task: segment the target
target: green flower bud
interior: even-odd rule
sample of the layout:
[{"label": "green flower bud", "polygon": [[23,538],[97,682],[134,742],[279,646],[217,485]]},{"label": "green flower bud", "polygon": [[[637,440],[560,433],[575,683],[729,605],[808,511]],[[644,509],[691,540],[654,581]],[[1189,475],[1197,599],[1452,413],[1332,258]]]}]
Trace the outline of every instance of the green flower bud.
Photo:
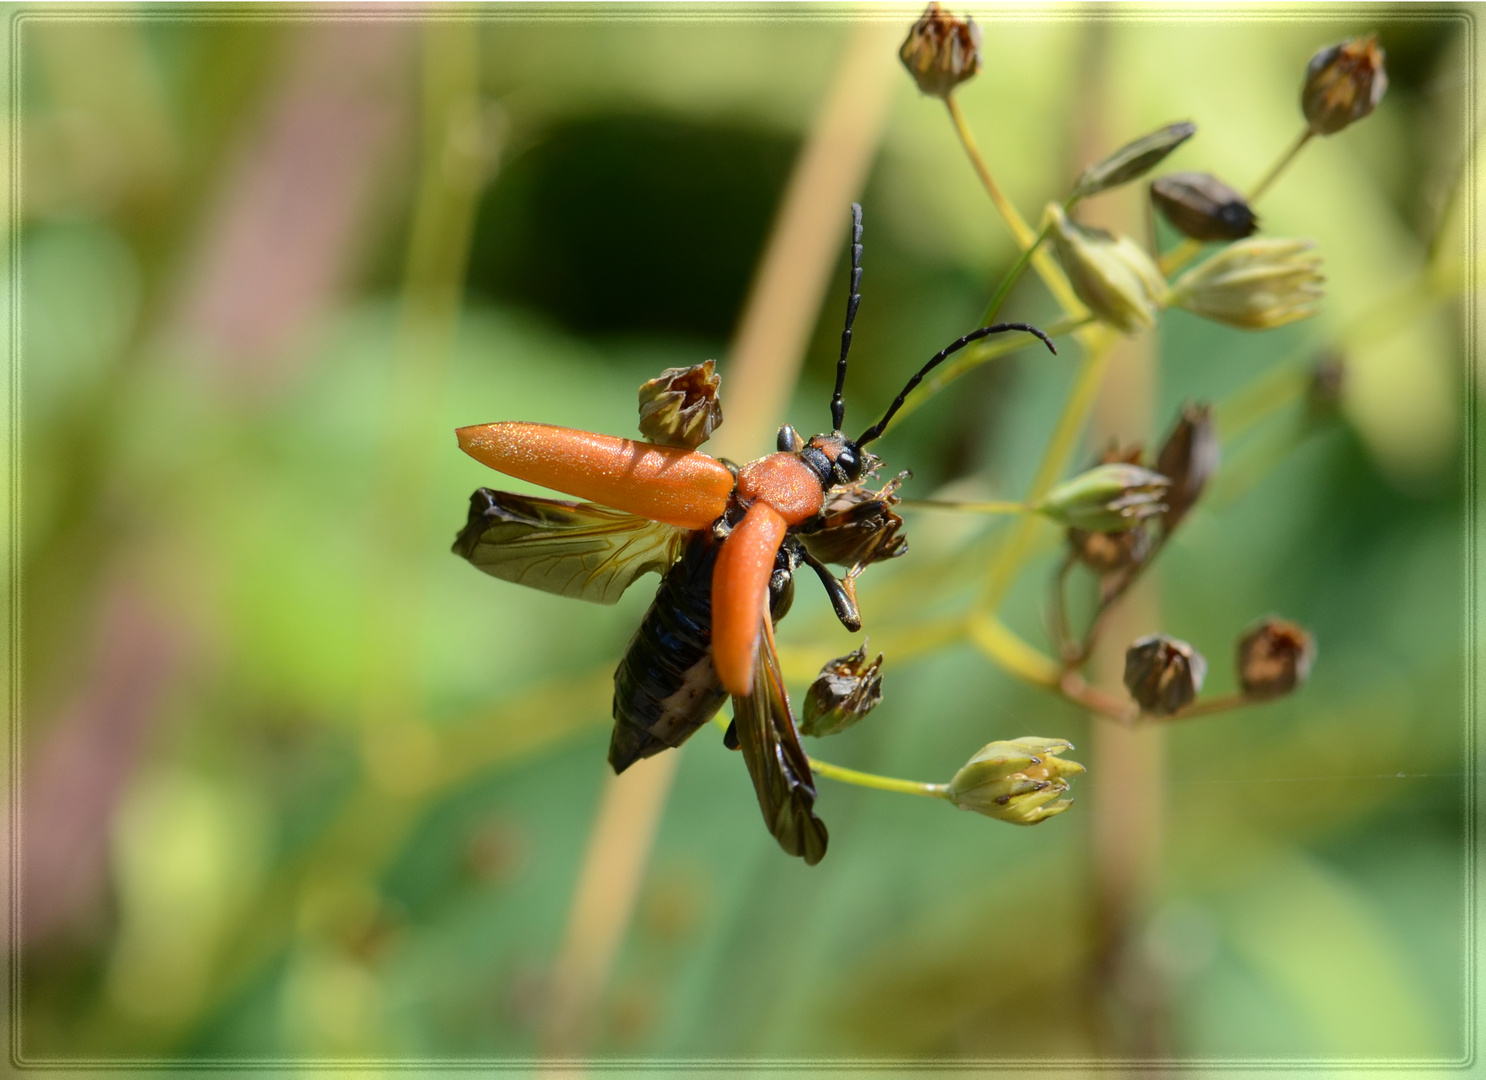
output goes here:
[{"label": "green flower bud", "polygon": [[639,388],[640,431],[650,442],[693,449],[702,444],[722,422],[722,409],[717,397],[721,379],[715,372],[715,361],[710,359],[700,364],[682,368],[669,368]]},{"label": "green flower bud", "polygon": [[1132,528],[1144,519],[1163,513],[1166,508],[1162,500],[1170,484],[1167,477],[1140,466],[1121,462],[1100,465],[1054,487],[1037,507],[1039,511],[1069,527],[1091,532],[1116,532]]},{"label": "green flower bud", "polygon": [[1147,173],[1196,132],[1196,125],[1190,122],[1179,122],[1161,128],[1127,144],[1102,161],[1086,168],[1077,181],[1070,200],[1079,200],[1124,184]]},{"label": "green flower bud", "polygon": [[1334,134],[1370,114],[1380,101],[1388,86],[1384,50],[1378,45],[1375,33],[1349,40],[1319,50],[1309,62],[1301,97],[1302,111],[1314,134],[1324,135]]},{"label": "green flower bud", "polygon": [[1234,243],[1182,276],[1174,285],[1169,302],[1206,318],[1243,329],[1269,329],[1318,314],[1324,278],[1319,272],[1321,257],[1312,253],[1313,243],[1307,240],[1252,238]]},{"label": "green flower bud", "polygon": [[958,771],[948,785],[948,797],[959,807],[1015,824],[1031,825],[1062,812],[1072,805],[1072,800],[1061,797],[1069,788],[1066,778],[1086,771],[1081,764],[1061,759],[1058,755],[1074,747],[1066,740],[1024,737],[1018,739],[994,742],[982,748]]},{"label": "green flower bud", "polygon": [[1168,288],[1159,270],[1142,248],[1127,237],[1117,238],[1102,230],[1084,227],[1069,219],[1060,206],[1050,202],[1044,218],[1052,223],[1051,241],[1075,293],[1099,320],[1128,334],[1154,327],[1158,313],[1166,302]]},{"label": "green flower bud", "polygon": [[1206,659],[1187,643],[1162,635],[1153,635],[1135,641],[1126,652],[1124,682],[1128,691],[1144,712],[1156,715],[1172,715],[1194,700],[1204,681],[1207,667]]},{"label": "green flower bud", "polygon": [[974,76],[980,69],[980,55],[981,31],[972,20],[956,18],[931,0],[920,19],[913,25],[899,52],[900,59],[917,84],[924,95],[946,98],[962,82]]},{"label": "green flower bud", "polygon": [[1201,241],[1228,241],[1242,239],[1253,234],[1258,227],[1258,219],[1242,196],[1208,173],[1186,172],[1162,177],[1152,182],[1149,189],[1152,201],[1175,228],[1188,237]]},{"label": "green flower bud", "polygon": [[822,737],[844,731],[862,719],[880,703],[882,695],[880,670],[884,659],[881,653],[869,664],[866,659],[865,643],[852,653],[828,662],[807,691],[799,730],[801,734]]}]

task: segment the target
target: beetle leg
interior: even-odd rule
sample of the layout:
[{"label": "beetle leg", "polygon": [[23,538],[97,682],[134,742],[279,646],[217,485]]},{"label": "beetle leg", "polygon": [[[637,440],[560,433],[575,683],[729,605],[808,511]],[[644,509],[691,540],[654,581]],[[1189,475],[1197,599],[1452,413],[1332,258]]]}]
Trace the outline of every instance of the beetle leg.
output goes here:
[{"label": "beetle leg", "polygon": [[849,577],[843,580],[836,579],[827,566],[809,553],[802,545],[801,550],[803,561],[815,571],[831,600],[836,615],[845,628],[854,633],[861,629],[861,618],[854,591],[854,580]]}]

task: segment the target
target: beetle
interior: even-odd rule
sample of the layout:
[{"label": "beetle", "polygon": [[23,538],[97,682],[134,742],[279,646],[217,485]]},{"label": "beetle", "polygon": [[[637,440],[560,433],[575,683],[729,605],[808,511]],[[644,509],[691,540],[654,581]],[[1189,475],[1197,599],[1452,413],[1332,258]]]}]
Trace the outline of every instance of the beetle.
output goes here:
[{"label": "beetle", "polygon": [[[692,449],[584,432],[545,424],[505,421],[457,428],[459,448],[490,468],[585,501],[543,499],[480,488],[472,497],[468,519],[452,550],[493,576],[559,594],[613,604],[634,579],[652,570],[662,575],[661,587],[616,670],[610,762],[617,774],[639,759],[681,744],[732,698],[735,715],[724,742],[742,750],[767,825],[785,851],[815,865],[826,851],[828,831],[814,812],[815,788],[783,684],[772,628],[792,602],[794,572],[807,564],[824,584],[839,620],[854,633],[861,625],[853,585],[864,540],[876,559],[901,555],[907,546],[891,508],[898,480],[874,494],[864,484],[882,465],[865,447],[879,438],[913,389],[942,361],[978,339],[1012,330],[1033,334],[1057,352],[1045,333],[1023,322],[983,326],[949,344],[912,376],[881,418],[855,439],[843,435],[845,375],[860,295],[862,212],[853,203],[849,294],[831,407],[832,431],[806,440],[787,424],[778,430],[776,452],[739,467]],[[824,561],[843,561],[841,536],[859,553],[851,573],[838,581]]]}]

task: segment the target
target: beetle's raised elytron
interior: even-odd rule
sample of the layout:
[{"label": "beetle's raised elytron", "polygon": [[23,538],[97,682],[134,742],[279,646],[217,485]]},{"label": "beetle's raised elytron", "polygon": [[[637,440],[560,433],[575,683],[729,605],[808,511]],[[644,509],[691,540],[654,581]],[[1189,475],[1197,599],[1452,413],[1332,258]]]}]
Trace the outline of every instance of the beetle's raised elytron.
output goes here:
[{"label": "beetle's raised elytron", "polygon": [[[472,496],[469,517],[452,550],[495,577],[572,597],[613,604],[634,579],[650,570],[662,574],[662,585],[616,671],[610,763],[620,773],[636,760],[682,744],[732,696],[735,716],[724,741],[743,753],[766,823],[783,849],[813,865],[825,854],[828,831],[813,810],[816,792],[781,677],[772,629],[793,601],[793,572],[804,563],[820,577],[844,626],[860,630],[853,579],[868,562],[901,555],[907,548],[893,507],[897,480],[874,492],[863,484],[882,464],[863,448],[878,438],[920,380],[947,357],[982,337],[1011,330],[1030,332],[1056,351],[1042,331],[1020,322],[981,327],[945,347],[914,374],[880,420],[853,440],[842,434],[843,390],[861,276],[861,207],[853,203],[850,290],[831,406],[833,430],[805,441],[788,424],[778,431],[777,452],[739,467],[690,449],[523,422],[502,422],[458,428],[460,449],[500,472],[588,501],[568,502],[481,489]],[[834,578],[827,561],[851,567],[844,579]]]}]

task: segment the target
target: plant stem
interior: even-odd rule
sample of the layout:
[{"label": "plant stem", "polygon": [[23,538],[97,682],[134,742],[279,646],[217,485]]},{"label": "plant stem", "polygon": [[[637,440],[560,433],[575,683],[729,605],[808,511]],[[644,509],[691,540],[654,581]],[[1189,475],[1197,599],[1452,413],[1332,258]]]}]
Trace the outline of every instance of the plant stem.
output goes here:
[{"label": "plant stem", "polygon": [[980,326],[990,325],[996,317],[1009,294],[1021,277],[1035,254],[1050,234],[1053,223],[1049,222],[1035,238],[1032,245],[1023,250],[1017,261],[1003,278],[980,320]]},{"label": "plant stem", "polygon": [[1021,639],[992,614],[972,613],[966,621],[965,632],[970,641],[989,659],[1008,673],[1033,685],[1049,689],[1057,689],[1062,672],[1060,666],[1052,659]]},{"label": "plant stem", "polygon": [[1195,702],[1172,715],[1163,717],[1141,717],[1142,722],[1166,722],[1206,716],[1239,708],[1256,703],[1239,692],[1235,692]]},{"label": "plant stem", "polygon": [[941,510],[998,515],[1010,515],[1037,512],[1036,508],[1023,503],[1012,501],[964,501],[921,499],[905,499],[900,502],[901,507],[911,509]]},{"label": "plant stem", "polygon": [[[1033,480],[1027,502],[1038,503],[1053,485],[1074,450],[1096,398],[1108,365],[1114,338],[1111,332],[1101,329],[1085,345],[1085,355]],[[979,603],[980,611],[993,614],[999,607],[1030,547],[1039,518],[1028,514],[1018,521],[1013,531],[993,557]]]},{"label": "plant stem", "polygon": [[841,782],[874,789],[948,800],[948,785],[892,778],[833,765],[812,756],[809,760],[813,771],[819,775]]},{"label": "plant stem", "polygon": [[[1025,251],[1036,246],[1036,236],[1012,203],[1007,198],[989,171],[954,95],[950,94],[944,100],[956,131],[981,181],[997,210],[1011,231],[1019,247]],[[1085,310],[1060,269],[1044,249],[1038,247],[1030,257],[1038,273],[1065,311],[1073,315],[1082,315]]]}]

